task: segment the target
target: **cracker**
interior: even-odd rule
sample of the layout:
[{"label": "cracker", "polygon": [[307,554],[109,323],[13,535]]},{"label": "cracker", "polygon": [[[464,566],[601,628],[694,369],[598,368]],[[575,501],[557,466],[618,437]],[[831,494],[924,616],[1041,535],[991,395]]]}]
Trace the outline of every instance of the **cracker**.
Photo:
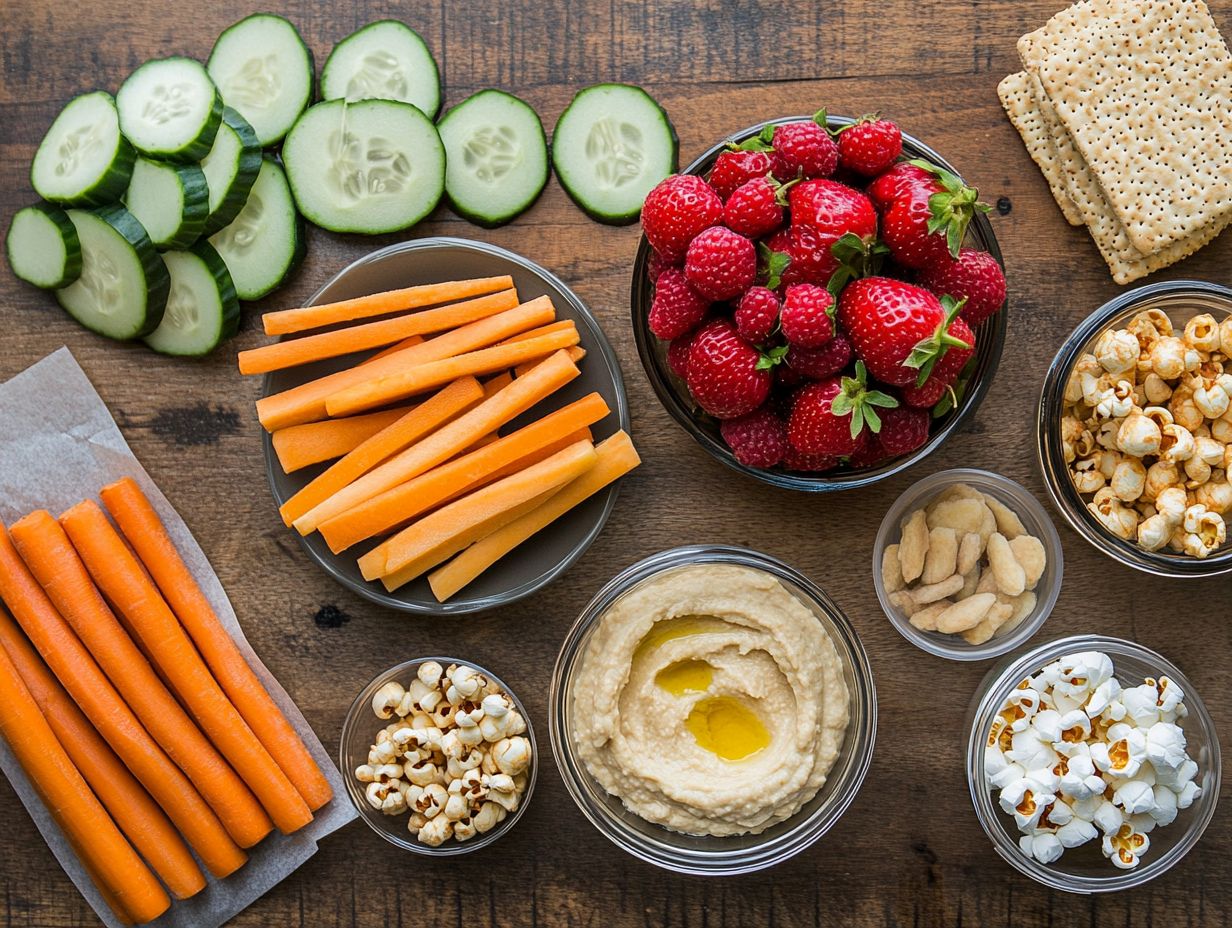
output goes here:
[{"label": "cracker", "polygon": [[1065,181],[1049,131],[1041,119],[1026,72],[1018,72],[1003,79],[998,87],[998,95],[1010,120],[1021,136],[1031,158],[1040,169],[1058,205],[1069,223],[1076,226],[1083,225],[1083,217],[1067,193]]}]

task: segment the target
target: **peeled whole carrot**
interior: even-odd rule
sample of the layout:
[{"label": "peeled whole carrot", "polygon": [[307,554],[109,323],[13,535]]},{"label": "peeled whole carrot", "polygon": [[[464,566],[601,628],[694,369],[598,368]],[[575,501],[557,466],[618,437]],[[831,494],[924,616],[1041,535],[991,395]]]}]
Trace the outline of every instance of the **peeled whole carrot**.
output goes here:
[{"label": "peeled whole carrot", "polygon": [[279,510],[285,524],[290,525],[305,514],[392,456],[411,446],[481,400],[483,396],[482,386],[472,377],[465,377],[455,381],[362,443],[311,481],[283,503]]},{"label": "peeled whole carrot", "polygon": [[266,690],[223,625],[174,545],[154,508],[135,481],[127,477],[102,489],[100,494],[104,504],[182,624],[227,696],[314,812],[332,799],[332,788],[293,727]]},{"label": "peeled whole carrot", "polygon": [[253,794],[183,710],[103,600],[60,524],[48,512],[40,510],[27,515],[10,527],[13,542],[40,585],[155,740],[192,781],[240,847],[251,847],[272,830],[273,824]]},{"label": "peeled whole carrot", "polygon": [[170,908],[170,900],[166,892],[117,828],[56,737],[4,649],[0,649],[0,731],[47,807],[88,866],[122,908],[123,913],[140,923],[151,921]]},{"label": "peeled whole carrot", "polygon": [[0,594],[34,646],[74,700],[127,767],[161,807],[213,875],[221,879],[238,869],[247,859],[195,787],[152,738],[51,602],[19,555],[6,530],[0,524]]},{"label": "peeled whole carrot", "polygon": [[267,313],[263,317],[264,332],[268,335],[288,334],[328,325],[429,306],[512,288],[514,284],[511,275],[423,285],[383,292],[326,304]]},{"label": "peeled whole carrot", "polygon": [[160,593],[97,504],[87,500],[63,513],[60,521],[98,587],[129,623],[152,656],[153,662],[217,749],[256,796],[279,830],[288,835],[308,824],[314,817],[305,802],[224,694]]},{"label": "peeled whole carrot", "polygon": [[247,375],[264,373],[393,344],[415,335],[425,335],[456,328],[518,305],[517,292],[510,289],[454,304],[369,323],[283,341],[239,352],[237,358],[240,373]]},{"label": "peeled whole carrot", "polygon": [[403,406],[358,416],[324,420],[293,426],[274,432],[271,437],[273,447],[283,471],[289,474],[308,466],[341,457],[378,432],[406,414],[413,407]]}]

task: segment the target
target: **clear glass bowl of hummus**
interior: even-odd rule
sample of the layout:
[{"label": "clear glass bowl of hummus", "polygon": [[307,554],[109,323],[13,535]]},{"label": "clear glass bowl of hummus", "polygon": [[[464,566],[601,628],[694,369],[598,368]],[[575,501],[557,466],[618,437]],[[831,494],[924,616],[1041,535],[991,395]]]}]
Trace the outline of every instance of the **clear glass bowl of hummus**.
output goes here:
[{"label": "clear glass bowl of hummus", "polygon": [[822,590],[797,571],[770,556],[734,546],[690,546],[663,551],[622,571],[600,590],[568,633],[556,663],[549,703],[549,723],[553,753],[572,798],[595,827],[629,854],[668,870],[705,876],[757,871],[786,860],[819,840],[856,797],[872,758],[876,729],[876,696],[869,660],[852,624]]},{"label": "clear glass bowl of hummus", "polygon": [[[1019,872],[1051,888],[1079,894],[1103,893],[1133,888],[1156,878],[1178,863],[1197,843],[1213,817],[1219,797],[1221,777],[1220,747],[1214,721],[1193,685],[1172,662],[1144,646],[1121,639],[1097,635],[1082,635],[1057,639],[1024,652],[1006,657],[990,670],[975,692],[968,712],[969,736],[966,762],[969,791],[978,820],[999,855]],[[1065,656],[1090,651],[1102,652],[1112,659],[1115,678],[1124,686],[1137,686],[1146,678],[1167,677],[1181,688],[1188,714],[1181,722],[1188,754],[1197,765],[1195,781],[1200,788],[1199,796],[1170,823],[1149,831],[1150,847],[1134,869],[1119,870],[1102,854],[1098,840],[1066,850],[1057,862],[1045,865],[1019,848],[1020,833],[1013,819],[999,808],[995,789],[986,782],[985,747],[994,719],[1012,692],[1047,664]]]}]

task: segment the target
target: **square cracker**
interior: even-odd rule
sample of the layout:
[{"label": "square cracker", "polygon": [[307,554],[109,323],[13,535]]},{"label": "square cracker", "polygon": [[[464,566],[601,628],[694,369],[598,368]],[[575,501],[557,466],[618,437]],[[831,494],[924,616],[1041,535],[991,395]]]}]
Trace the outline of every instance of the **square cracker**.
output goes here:
[{"label": "square cracker", "polygon": [[1064,12],[1073,25],[1054,27],[1024,43],[1045,94],[1101,188],[1106,201],[1136,249],[1148,255],[1224,222],[1232,207],[1232,59],[1203,0],[1090,0],[1090,7],[1076,6]]},{"label": "square cracker", "polygon": [[1010,120],[1021,136],[1030,156],[1040,169],[1067,221],[1072,225],[1078,226],[1083,224],[1083,217],[1069,197],[1055,147],[1047,127],[1042,120],[1032,92],[1029,75],[1024,71],[1009,75],[998,85],[998,95]]}]

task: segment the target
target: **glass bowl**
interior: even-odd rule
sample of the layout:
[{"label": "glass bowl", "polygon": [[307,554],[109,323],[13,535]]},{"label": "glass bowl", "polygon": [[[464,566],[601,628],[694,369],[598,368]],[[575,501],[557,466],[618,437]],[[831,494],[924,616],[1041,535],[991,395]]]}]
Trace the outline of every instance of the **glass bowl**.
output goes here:
[{"label": "glass bowl", "polygon": [[[821,589],[797,571],[774,558],[744,548],[725,546],[687,546],[660,552],[620,572],[601,589],[569,631],[556,662],[549,702],[549,726],[553,753],[569,793],[589,821],[609,840],[639,859],[674,872],[704,875],[726,875],[756,871],[779,863],[810,847],[836,822],[858,793],[872,759],[877,721],[876,693],[869,661],[853,625]],[[573,686],[579,662],[601,616],[628,592],[662,573],[699,564],[739,565],[770,573],[816,616],[835,644],[850,697],[850,718],[843,744],[821,790],[791,818],[760,833],[720,837],[683,834],[649,822],[625,808],[619,799],[605,791],[575,752]]]},{"label": "glass bowl", "polygon": [[[873,558],[874,585],[881,607],[896,629],[910,642],[928,653],[960,661],[983,660],[1004,654],[1022,645],[1038,631],[1053,610],[1061,589],[1063,572],[1063,553],[1059,536],[1045,508],[1021,485],[999,474],[977,469],[960,468],[938,472],[917,482],[900,495],[883,518],[874,543]],[[901,540],[901,520],[949,487],[965,483],[1000,500],[1019,516],[1028,532],[1040,540],[1045,548],[1047,563],[1035,589],[1037,600],[1034,610],[1008,633],[979,645],[968,644],[961,636],[920,630],[891,602],[882,578],[881,565],[885,548]]]},{"label": "glass bowl", "polygon": [[[369,827],[389,843],[408,851],[426,856],[449,857],[470,853],[492,844],[514,827],[529,806],[536,783],[540,756],[530,716],[516,694],[495,674],[474,662],[446,656],[427,656],[400,663],[379,674],[359,692],[346,714],[340,736],[339,763],[348,794],[360,817]],[[380,686],[394,680],[405,688],[415,679],[419,666],[429,661],[436,661],[446,668],[451,664],[467,665],[497,684],[506,693],[526,722],[525,736],[531,744],[532,757],[527,785],[517,809],[490,831],[463,842],[451,838],[436,848],[419,842],[407,829],[407,814],[390,816],[372,808],[364,797],[364,785],[354,777],[354,770],[365,763],[377,732],[390,722],[376,717],[370,703]]]},{"label": "glass bowl", "polygon": [[[1051,888],[1082,894],[1111,892],[1139,886],[1170,870],[1197,843],[1215,813],[1220,788],[1221,774],[1220,748],[1214,721],[1192,685],[1174,664],[1150,649],[1122,639],[1085,634],[1051,641],[1017,656],[1007,657],[988,673],[974,695],[968,714],[969,736],[966,762],[969,789],[976,815],[998,854],[1021,873]],[[1047,866],[1025,855],[1018,846],[1019,833],[1011,818],[1001,811],[984,780],[984,748],[991,724],[1006,697],[1023,681],[1045,665],[1065,655],[1085,651],[1102,651],[1112,659],[1117,679],[1123,684],[1137,685],[1146,677],[1168,676],[1181,687],[1190,714],[1179,723],[1186,734],[1188,752],[1199,767],[1196,779],[1202,794],[1170,824],[1150,831],[1150,849],[1137,869],[1121,871],[1104,858],[1095,841],[1066,851],[1058,862]]]},{"label": "glass bowl", "polygon": [[1211,577],[1232,571],[1232,540],[1204,560],[1166,550],[1150,552],[1109,532],[1088,511],[1069,474],[1062,448],[1060,427],[1064,406],[1064,391],[1074,365],[1107,328],[1124,326],[1135,314],[1149,307],[1159,307],[1181,328],[1190,317],[1209,312],[1218,322],[1232,315],[1232,288],[1193,279],[1156,283],[1126,291],[1092,313],[1072,333],[1059,350],[1044,379],[1036,424],[1037,453],[1047,489],[1056,509],[1083,539],[1116,561],[1147,573],[1172,578]]},{"label": "glass bowl", "polygon": [[[995,374],[1005,342],[1009,304],[975,328],[977,343],[975,365],[963,396],[957,407],[935,421],[928,441],[913,453],[866,468],[841,468],[831,473],[813,474],[750,467],[739,463],[719,434],[719,422],[703,413],[694,403],[683,381],[672,371],[666,357],[667,345],[649,331],[647,319],[654,292],[649,277],[649,263],[653,250],[642,235],[634,263],[631,290],[632,323],[638,353],[653,390],[672,418],[710,455],[737,472],[780,487],[809,492],[826,492],[865,486],[887,478],[915,464],[936,450],[980,405]],[[977,212],[969,227],[964,245],[991,253],[1001,265],[1005,265],[988,217]],[[903,133],[904,158],[923,158],[953,173],[958,173],[945,159],[921,141]],[[704,176],[730,140],[724,138],[681,172]],[[737,142],[756,136],[764,127],[802,121],[805,117],[792,117],[767,121],[736,133],[729,138]],[[827,122],[834,127],[852,124],[851,118],[830,115]]]}]

